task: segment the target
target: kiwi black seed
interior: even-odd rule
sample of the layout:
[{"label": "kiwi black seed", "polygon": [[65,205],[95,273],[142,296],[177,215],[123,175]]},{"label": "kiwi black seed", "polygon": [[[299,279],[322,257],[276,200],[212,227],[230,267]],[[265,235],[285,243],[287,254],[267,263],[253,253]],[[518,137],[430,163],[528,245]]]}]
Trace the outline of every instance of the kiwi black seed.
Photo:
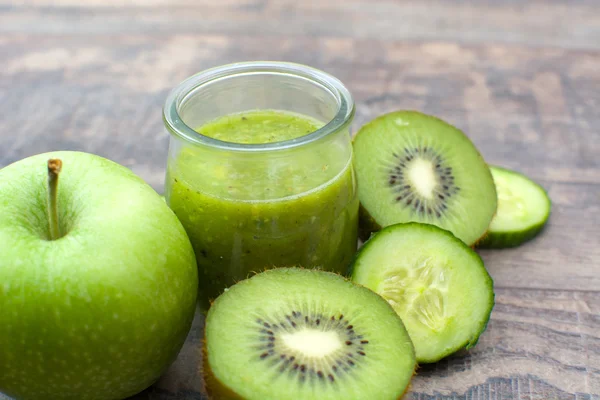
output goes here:
[{"label": "kiwi black seed", "polygon": [[401,111],[384,115],[363,126],[354,139],[355,161],[359,197],[361,204],[361,237],[366,240],[371,233],[389,225],[406,222],[420,222],[436,225],[450,231],[470,246],[483,236],[496,210],[497,201],[494,183],[489,169],[474,145],[461,131],[437,118],[416,112]]},{"label": "kiwi black seed", "polygon": [[[452,167],[448,165],[443,156],[431,147],[423,146],[417,146],[409,148],[405,147],[399,152],[393,152],[383,173],[387,175],[388,185],[391,189],[397,204],[401,207],[410,209],[412,214],[424,217],[428,216],[440,219],[446,212],[450,199],[460,191],[460,187],[456,184],[452,171]],[[438,183],[433,190],[433,195],[429,198],[423,196],[412,186],[410,181],[407,177],[407,168],[417,157],[421,160],[430,162],[433,167],[434,178]]]},{"label": "kiwi black seed", "polygon": [[388,303],[370,290],[352,283],[338,275],[320,271],[291,268],[268,270],[235,285],[217,299],[209,311],[206,322],[205,361],[205,373],[208,389],[217,399],[232,393],[240,399],[321,399],[328,400],[358,398],[398,399],[406,389],[415,368],[414,349],[402,322]]},{"label": "kiwi black seed", "polygon": [[[266,369],[275,368],[280,373],[288,373],[292,379],[296,379],[301,383],[310,380],[318,379],[334,384],[337,379],[343,379],[348,372],[350,367],[355,367],[361,362],[359,358],[367,356],[367,346],[369,342],[364,336],[356,332],[348,319],[344,319],[342,314],[328,316],[320,314],[309,316],[300,311],[293,310],[291,313],[285,314],[283,319],[279,317],[272,317],[267,320],[260,318],[256,318],[256,338],[257,342],[256,351],[258,358],[264,360]],[[331,354],[329,358],[325,360],[308,356],[301,352],[287,346],[281,336],[316,328],[326,332],[335,332],[344,343],[346,347],[341,347]],[[341,369],[336,366],[341,365]]]}]

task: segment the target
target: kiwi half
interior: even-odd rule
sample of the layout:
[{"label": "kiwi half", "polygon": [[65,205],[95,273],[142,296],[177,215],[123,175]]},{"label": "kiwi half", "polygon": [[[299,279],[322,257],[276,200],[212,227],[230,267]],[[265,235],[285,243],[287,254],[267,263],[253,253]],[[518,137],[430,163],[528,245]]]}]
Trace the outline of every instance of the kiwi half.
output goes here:
[{"label": "kiwi half", "polygon": [[517,172],[494,166],[490,167],[495,182],[498,195],[498,210],[491,223],[486,236],[476,246],[483,248],[504,248],[517,246],[535,237],[543,228],[548,220],[551,208],[551,202],[545,190],[539,185],[524,175]]},{"label": "kiwi half", "polygon": [[353,281],[369,288],[379,294],[389,302],[404,322],[415,347],[418,363],[434,362],[463,348],[470,348],[476,344],[480,335],[486,328],[494,303],[493,283],[480,257],[470,248],[449,232],[432,225],[416,223],[391,225],[373,235],[360,250],[352,266],[351,276]]},{"label": "kiwi half", "polygon": [[283,268],[266,271],[234,285],[215,300],[206,317],[204,375],[208,393],[215,399],[276,400],[398,399],[403,395],[414,372],[415,364],[414,348],[400,318],[385,300],[371,291],[332,273],[294,268]]},{"label": "kiwi half", "polygon": [[361,204],[360,230],[362,239],[366,240],[371,233],[391,224],[414,221],[436,225],[450,231],[470,246],[484,235],[496,210],[497,202],[495,187],[489,168],[471,141],[460,130],[437,118],[413,111],[398,111],[381,116],[363,126],[354,139],[355,164],[358,186],[358,193]]}]

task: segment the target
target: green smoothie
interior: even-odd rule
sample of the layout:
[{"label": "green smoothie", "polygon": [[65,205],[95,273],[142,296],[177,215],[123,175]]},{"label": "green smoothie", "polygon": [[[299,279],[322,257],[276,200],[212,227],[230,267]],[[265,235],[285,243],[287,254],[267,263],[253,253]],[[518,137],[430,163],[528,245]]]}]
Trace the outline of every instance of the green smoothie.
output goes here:
[{"label": "green smoothie", "polygon": [[[255,272],[274,267],[297,266],[322,269],[345,273],[356,250],[357,236],[358,203],[347,135],[346,133],[295,149],[272,152],[241,153],[198,146],[183,148],[169,164],[166,186],[167,200],[187,231],[196,253],[200,276],[200,292],[205,306],[227,287]],[[266,110],[226,116],[208,123],[196,130],[204,135],[228,142],[252,144],[269,143],[298,138],[316,130],[324,124],[304,116],[278,111]]]}]

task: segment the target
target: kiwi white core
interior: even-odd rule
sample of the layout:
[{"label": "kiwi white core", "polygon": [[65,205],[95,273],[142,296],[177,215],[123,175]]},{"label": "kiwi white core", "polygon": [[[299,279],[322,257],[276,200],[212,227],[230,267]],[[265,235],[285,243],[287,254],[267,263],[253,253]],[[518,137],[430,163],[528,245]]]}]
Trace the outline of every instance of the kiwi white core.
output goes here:
[{"label": "kiwi white core", "polygon": [[286,346],[291,349],[303,354],[308,357],[323,357],[334,353],[342,347],[342,342],[337,332],[333,331],[325,331],[313,329],[304,329],[293,333],[283,334],[281,338]]},{"label": "kiwi white core", "polygon": [[433,163],[429,160],[419,158],[415,158],[409,166],[408,169],[408,176],[410,181],[420,195],[425,198],[429,199],[433,198],[435,188],[438,184]]}]

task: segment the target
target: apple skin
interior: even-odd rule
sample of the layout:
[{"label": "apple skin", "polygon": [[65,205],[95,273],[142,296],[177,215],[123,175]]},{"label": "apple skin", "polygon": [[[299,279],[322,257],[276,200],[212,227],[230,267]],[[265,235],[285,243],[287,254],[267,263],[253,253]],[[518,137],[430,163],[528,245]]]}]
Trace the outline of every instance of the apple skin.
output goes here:
[{"label": "apple skin", "polygon": [[[198,274],[192,246],[178,219],[154,190],[127,168],[95,155],[76,152],[54,152],[35,156],[19,161],[0,170],[0,391],[19,400],[103,399],[122,399],[140,392],[155,382],[177,356],[190,329],[195,310],[198,286]],[[59,240],[49,241],[47,198],[47,160],[56,157],[64,162],[58,185],[58,204],[61,232],[67,232]]]}]

